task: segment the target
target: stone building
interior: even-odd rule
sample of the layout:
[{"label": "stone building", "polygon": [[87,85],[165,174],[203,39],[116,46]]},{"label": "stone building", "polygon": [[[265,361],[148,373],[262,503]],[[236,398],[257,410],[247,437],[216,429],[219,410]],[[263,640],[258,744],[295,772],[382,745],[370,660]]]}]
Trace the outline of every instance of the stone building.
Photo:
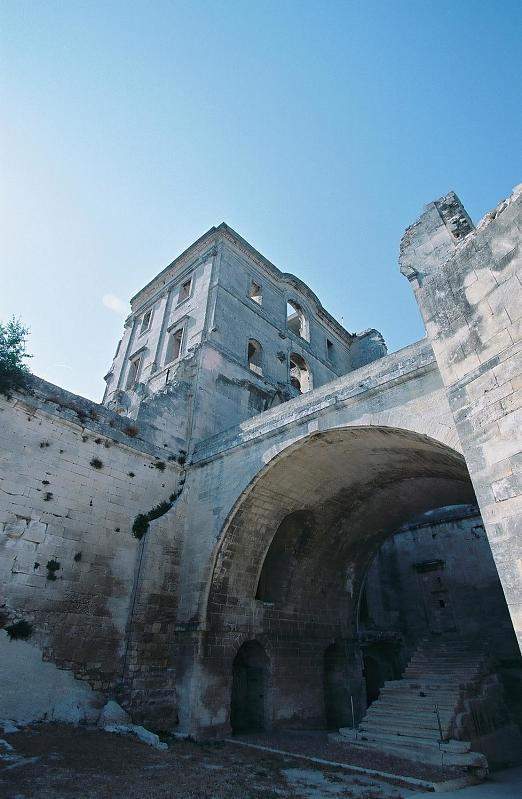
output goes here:
[{"label": "stone building", "polygon": [[[397,693],[410,701],[412,710],[402,723],[415,734],[426,728],[427,753],[433,724],[422,721],[436,700],[445,711],[443,737],[469,741],[492,757],[499,741],[515,737],[516,714],[505,699],[521,677],[515,631],[521,640],[520,461],[520,189],[475,227],[453,192],[431,204],[402,239],[400,267],[412,284],[426,323],[427,338],[389,355],[379,332],[348,333],[301,280],[279,270],[225,224],[212,228],[134,296],[100,406],[33,377],[31,389],[0,400],[0,543],[3,592],[2,679],[5,688],[0,715],[15,718],[94,718],[108,695],[118,699],[139,722],[203,737],[255,729],[358,726],[367,745],[398,747],[388,726]],[[433,701],[427,711],[410,691],[419,679]],[[13,624],[30,624],[30,638],[12,640]],[[461,676],[442,690],[439,677],[449,669]]]}]

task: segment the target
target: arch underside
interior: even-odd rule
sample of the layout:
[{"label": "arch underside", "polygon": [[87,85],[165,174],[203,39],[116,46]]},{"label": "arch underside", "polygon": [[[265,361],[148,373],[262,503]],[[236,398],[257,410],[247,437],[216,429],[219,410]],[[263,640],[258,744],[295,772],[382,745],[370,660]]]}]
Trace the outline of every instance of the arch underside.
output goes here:
[{"label": "arch underside", "polygon": [[[224,529],[209,590],[203,660],[213,675],[214,702],[220,690],[215,687],[220,683],[226,696],[232,660],[242,642],[255,638],[262,641],[280,678],[274,682],[274,692],[281,691],[276,703],[285,719],[306,717],[306,701],[310,707],[323,705],[316,692],[321,691],[324,648],[339,640],[354,641],[358,597],[367,567],[381,543],[407,521],[426,511],[448,505],[474,502],[475,498],[463,456],[426,436],[402,430],[380,427],[338,428],[312,435],[283,452],[268,465],[239,502]],[[263,562],[273,563],[274,581],[268,588],[263,570]],[[297,672],[300,689],[297,694],[289,685]]]}]

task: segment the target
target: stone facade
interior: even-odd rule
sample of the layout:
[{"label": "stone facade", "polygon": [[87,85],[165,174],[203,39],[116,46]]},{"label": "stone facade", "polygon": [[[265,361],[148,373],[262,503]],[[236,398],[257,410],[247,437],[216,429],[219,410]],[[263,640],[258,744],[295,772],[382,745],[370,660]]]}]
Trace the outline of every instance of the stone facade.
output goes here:
[{"label": "stone facade", "polygon": [[401,244],[401,269],[412,283],[445,387],[495,559],[517,633],[522,643],[522,533],[521,529],[522,491],[520,464],[522,446],[521,321],[522,316],[521,221],[522,189],[519,185],[508,199],[487,215],[475,229],[454,192],[429,206],[419,221],[407,231]]},{"label": "stone facade", "polygon": [[[324,684],[347,683],[359,719],[365,711],[364,653],[367,642],[360,627],[361,599],[368,569],[378,551],[392,535],[423,514],[448,506],[479,504],[499,574],[516,620],[515,480],[514,409],[517,376],[514,343],[493,351],[485,347],[480,363],[453,355],[469,350],[448,301],[435,302],[439,295],[466,296],[466,326],[477,327],[476,347],[501,320],[514,342],[516,307],[511,305],[520,220],[517,199],[476,231],[453,195],[429,207],[428,216],[406,234],[401,257],[425,313],[429,337],[388,356],[379,332],[348,333],[323,308],[315,295],[299,279],[279,271],[225,224],[210,230],[136,295],[107,382],[103,405],[91,403],[34,378],[30,390],[1,400],[0,514],[4,622],[26,620],[34,629],[24,646],[36,648],[48,663],[81,679],[77,707],[86,707],[84,691],[90,685],[95,706],[101,696],[117,697],[138,722],[204,736],[231,732],[231,708],[239,726],[252,716],[269,726],[323,726],[330,712]],[[483,531],[480,546],[486,606],[506,630],[504,655],[512,651],[508,619]],[[489,293],[465,293],[484,278],[476,270],[488,251],[501,261]],[[248,692],[249,675],[258,674],[263,703],[244,716],[238,683]],[[15,680],[19,646],[3,633],[5,679]],[[131,534],[136,516],[156,511],[140,542]],[[447,533],[455,563],[463,555],[454,530]],[[493,313],[485,322],[484,295]],[[49,708],[48,717],[61,717],[59,710]]]}]

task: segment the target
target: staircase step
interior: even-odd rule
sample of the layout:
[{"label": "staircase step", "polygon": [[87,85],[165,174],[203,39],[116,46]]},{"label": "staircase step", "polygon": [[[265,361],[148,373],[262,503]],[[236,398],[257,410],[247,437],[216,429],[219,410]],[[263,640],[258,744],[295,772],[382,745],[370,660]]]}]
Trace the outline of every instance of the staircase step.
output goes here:
[{"label": "staircase step", "polygon": [[[396,709],[391,709],[384,706],[381,708],[369,709],[364,719],[381,720],[384,722],[390,719],[396,720],[398,724],[401,721],[410,724],[414,722],[422,726],[429,726],[433,723],[438,726],[437,716],[434,712],[420,711],[403,711]],[[449,711],[444,713],[439,713],[439,715],[442,726],[448,726],[452,720],[453,712]]]},{"label": "staircase step", "polygon": [[416,748],[423,747],[431,749],[439,749],[439,743],[438,739],[420,738],[410,735],[400,735],[387,732],[373,731],[362,732],[362,738],[370,741],[381,742],[385,744],[396,745],[403,747]]},{"label": "staircase step", "polygon": [[440,738],[439,727],[429,728],[414,726],[407,726],[400,724],[393,724],[392,722],[385,724],[375,723],[369,720],[360,724],[359,728],[363,734],[373,735],[374,734],[384,734],[421,740],[433,740],[438,741]]}]

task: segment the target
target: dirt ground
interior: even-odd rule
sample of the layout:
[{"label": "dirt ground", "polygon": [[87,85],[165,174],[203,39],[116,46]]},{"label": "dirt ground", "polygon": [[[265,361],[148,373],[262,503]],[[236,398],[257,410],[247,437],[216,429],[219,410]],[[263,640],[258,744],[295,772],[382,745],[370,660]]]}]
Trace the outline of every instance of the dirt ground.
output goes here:
[{"label": "dirt ground", "polygon": [[328,766],[317,766],[307,761],[268,753],[230,743],[198,743],[173,739],[168,740],[168,751],[159,751],[131,737],[59,724],[40,724],[15,732],[5,732],[0,743],[0,799],[136,799],[310,799],[402,799],[414,795],[410,789]]}]

